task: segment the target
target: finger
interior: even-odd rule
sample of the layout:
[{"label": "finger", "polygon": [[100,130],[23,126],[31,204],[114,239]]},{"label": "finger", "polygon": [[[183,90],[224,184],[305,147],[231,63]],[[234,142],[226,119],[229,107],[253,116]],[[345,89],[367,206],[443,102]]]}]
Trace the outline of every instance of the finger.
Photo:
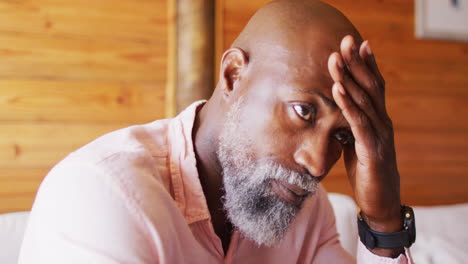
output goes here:
[{"label": "finger", "polygon": [[381,96],[383,100],[383,104],[377,106],[380,114],[381,112],[381,118],[385,124],[389,126],[389,127],[393,127],[392,122],[386,111],[385,98],[385,81],[378,68],[375,58],[371,49],[368,41],[367,40],[363,42],[360,48],[360,54],[361,58],[365,61],[368,66],[377,78],[379,85],[383,89],[379,89]]},{"label": "finger", "polygon": [[343,64],[342,60],[341,55],[335,52],[330,56],[328,64],[330,74],[333,80],[342,84],[348,92],[351,98],[360,109],[363,112],[375,123],[374,127],[380,127],[382,120],[377,112],[375,107],[375,103],[366,91],[359,87],[351,77],[349,73],[343,68]]},{"label": "finger", "polygon": [[374,139],[375,131],[374,133],[374,128],[366,115],[362,110],[358,108],[356,104],[351,99],[346,92],[343,86],[340,82],[335,82],[332,88],[333,97],[335,101],[341,110],[345,118],[349,124],[357,145],[358,144],[362,144],[366,145],[370,144],[370,140]]},{"label": "finger", "polygon": [[379,112],[385,111],[384,104],[383,88],[377,79],[377,78],[364,61],[361,57],[358,49],[354,39],[352,36],[348,35],[343,40],[340,47],[341,53],[345,63],[352,77],[356,83],[368,92],[372,99],[376,104],[379,108]]},{"label": "finger", "polygon": [[377,65],[374,54],[371,48],[368,39],[361,44],[359,52],[360,56],[374,75],[375,75],[379,83],[380,87],[382,87],[382,90],[385,90],[385,81]]},{"label": "finger", "polygon": [[339,82],[342,78],[343,73],[344,65],[341,55],[337,52],[333,52],[330,56],[328,62],[328,69],[331,76],[334,82]]}]

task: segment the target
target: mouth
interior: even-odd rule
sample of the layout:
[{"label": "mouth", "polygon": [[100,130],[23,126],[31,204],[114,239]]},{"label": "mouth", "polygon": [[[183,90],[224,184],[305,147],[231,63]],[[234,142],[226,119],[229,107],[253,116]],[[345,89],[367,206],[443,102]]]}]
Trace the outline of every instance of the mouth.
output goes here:
[{"label": "mouth", "polygon": [[272,183],[272,191],[278,195],[281,198],[287,202],[291,204],[298,205],[310,194],[310,191],[305,190],[300,187],[299,186],[282,181],[277,180],[273,180]]}]

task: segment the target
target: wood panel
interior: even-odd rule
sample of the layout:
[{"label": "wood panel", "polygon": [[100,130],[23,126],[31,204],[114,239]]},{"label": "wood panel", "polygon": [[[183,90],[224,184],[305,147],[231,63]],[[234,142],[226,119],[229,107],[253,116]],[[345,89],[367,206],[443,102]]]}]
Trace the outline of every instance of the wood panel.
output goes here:
[{"label": "wood panel", "polygon": [[[468,177],[468,146],[465,139],[468,135],[468,121],[466,123],[468,95],[468,44],[453,42],[429,40],[418,40],[414,38],[414,2],[405,0],[380,1],[364,0],[351,1],[343,0],[328,0],[327,2],[341,10],[355,25],[360,31],[364,38],[369,40],[378,60],[380,68],[387,82],[387,104],[395,126],[396,146],[402,185],[402,198],[404,202],[416,205],[429,205],[468,202]],[[221,0],[223,4],[223,21],[222,34],[218,34],[218,42],[223,44],[224,50],[228,48],[250,18],[258,8],[270,1],[264,0]],[[325,181],[326,188],[330,191],[352,194],[343,166],[340,161]]]},{"label": "wood panel", "polygon": [[108,0],[93,1],[89,0],[75,0],[71,2],[56,0],[17,0],[13,1],[3,0],[0,3],[0,12],[2,16],[0,22],[0,32],[7,33],[25,34],[29,36],[49,36],[57,38],[62,38],[108,40],[117,41],[136,42],[166,46],[166,9],[167,1],[151,0],[120,1]]},{"label": "wood panel", "polygon": [[37,121],[70,122],[146,122],[159,118],[164,118],[165,114],[165,84],[161,82],[144,83],[132,82],[79,82],[44,80],[14,80],[0,79],[0,121]]},{"label": "wood panel", "polygon": [[73,150],[103,134],[130,125],[144,123],[166,117],[167,87],[168,27],[174,22],[168,23],[168,0],[101,0],[97,1],[85,0],[64,1],[58,0],[24,0],[14,1],[0,0],[0,88],[0,213],[30,209],[39,183],[51,167]]},{"label": "wood panel", "polygon": [[48,166],[47,168],[24,168],[10,169],[0,168],[0,214],[10,212],[20,211],[29,209],[33,203],[38,187],[43,178],[49,170]]},{"label": "wood panel", "polygon": [[43,35],[4,34],[0,30],[0,54],[2,58],[2,64],[0,64],[0,78],[27,79],[52,79],[78,81],[94,80],[99,81],[134,81],[143,82],[162,81],[165,77],[165,50],[160,47],[136,42],[123,42],[110,40],[73,38],[59,38]]},{"label": "wood panel", "polygon": [[72,151],[102,135],[120,128],[129,126],[134,123],[105,123],[47,122],[2,122],[0,132],[0,213],[22,210],[29,210],[33,201],[38,187],[41,181],[51,167]]},{"label": "wood panel", "polygon": [[45,168],[53,165],[71,151],[108,132],[131,125],[128,123],[112,123],[108,124],[94,123],[64,123],[40,122],[36,123],[28,122],[4,122],[0,131],[0,168],[14,169],[25,168]]}]

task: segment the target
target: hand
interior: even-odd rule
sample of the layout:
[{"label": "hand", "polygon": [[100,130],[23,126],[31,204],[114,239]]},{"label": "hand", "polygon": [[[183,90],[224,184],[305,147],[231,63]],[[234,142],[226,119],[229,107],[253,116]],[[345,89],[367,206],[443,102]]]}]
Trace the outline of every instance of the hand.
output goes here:
[{"label": "hand", "polygon": [[356,203],[360,208],[366,221],[373,230],[383,232],[394,232],[402,230],[402,224],[399,176],[396,159],[392,122],[386,111],[385,102],[385,83],[377,67],[373,54],[367,41],[363,42],[359,48],[352,36],[347,36],[342,40],[340,51],[330,55],[328,65],[331,76],[335,83],[332,89],[333,97],[350,126],[354,139],[354,144],[344,145],[344,159],[349,179],[355,195]]}]

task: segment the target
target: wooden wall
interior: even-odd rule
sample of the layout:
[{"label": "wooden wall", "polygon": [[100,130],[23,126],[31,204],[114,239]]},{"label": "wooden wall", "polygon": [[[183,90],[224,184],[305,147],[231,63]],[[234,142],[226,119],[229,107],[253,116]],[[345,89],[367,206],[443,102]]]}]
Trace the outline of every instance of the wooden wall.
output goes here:
[{"label": "wooden wall", "polygon": [[[388,108],[395,125],[397,152],[402,184],[402,196],[404,202],[415,205],[426,205],[468,202],[468,118],[468,44],[448,41],[415,40],[414,35],[414,2],[406,0],[328,0],[327,2],[341,10],[355,25],[370,43],[375,53],[382,72],[387,82],[387,96]],[[268,0],[219,0],[222,4],[223,27],[217,32],[224,49],[227,49],[253,13]],[[324,183],[329,191],[351,194],[351,190],[343,167],[341,163],[333,170]]]},{"label": "wooden wall", "polygon": [[72,150],[107,132],[133,124],[147,122],[165,117],[167,60],[168,22],[166,0],[75,0],[71,1],[55,0],[0,0],[0,213],[30,209],[39,183],[50,168]]},{"label": "wooden wall", "polygon": [[[174,111],[174,93],[165,89],[175,85],[175,67],[174,56],[175,31],[173,26],[175,9],[171,0],[70,0],[0,0],[0,213],[30,209],[39,183],[50,168],[68,153],[104,133],[133,124],[146,122],[172,115]],[[445,41],[415,40],[414,35],[414,1],[402,0],[327,0],[347,15],[370,41],[388,85],[388,107],[395,124],[397,149],[402,180],[403,201],[411,204],[426,205],[468,202],[468,143],[465,139],[468,135],[468,106],[468,44]],[[223,51],[228,48],[250,17],[267,0],[216,0],[216,66]],[[328,190],[352,194],[341,163],[324,182]]]}]

